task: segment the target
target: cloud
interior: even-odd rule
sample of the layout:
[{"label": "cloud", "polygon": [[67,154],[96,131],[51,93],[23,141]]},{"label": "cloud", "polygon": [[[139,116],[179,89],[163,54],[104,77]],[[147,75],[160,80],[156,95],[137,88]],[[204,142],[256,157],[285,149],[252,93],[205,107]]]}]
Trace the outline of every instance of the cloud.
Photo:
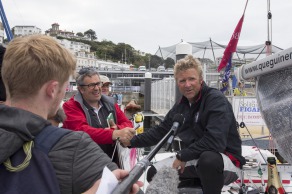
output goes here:
[{"label": "cloud", "polygon": [[[97,34],[99,40],[107,39],[115,43],[124,42],[131,45],[136,49],[150,53],[155,53],[159,46],[165,47],[178,43],[182,39],[189,42],[199,42],[209,40],[209,38],[221,44],[227,44],[237,23],[242,15],[246,1],[241,0],[195,0],[149,0],[145,1],[129,0],[86,0],[82,1],[72,0],[52,0],[48,1],[36,0],[2,0],[3,5],[9,22],[11,27],[18,25],[34,25],[42,29],[43,32],[51,27],[51,23],[59,23],[60,29],[75,32],[73,33],[82,32],[92,28]],[[254,45],[264,43],[267,39],[267,1],[263,0],[257,0],[255,1],[249,1],[246,12],[239,45]],[[292,28],[290,20],[292,17],[292,5],[291,0],[282,0],[277,2],[271,1],[272,21],[272,39],[274,44],[283,48],[287,48],[291,46],[291,40]]]}]

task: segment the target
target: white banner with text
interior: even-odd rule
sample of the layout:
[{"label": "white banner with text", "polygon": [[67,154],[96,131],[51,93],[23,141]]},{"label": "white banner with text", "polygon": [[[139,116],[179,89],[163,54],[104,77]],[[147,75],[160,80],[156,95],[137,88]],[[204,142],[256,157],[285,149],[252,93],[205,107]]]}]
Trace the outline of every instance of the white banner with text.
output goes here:
[{"label": "white banner with text", "polygon": [[261,115],[258,105],[256,97],[234,97],[232,101],[233,108],[234,114],[236,119],[239,123],[243,121],[247,127],[248,126],[265,125],[265,123]]}]

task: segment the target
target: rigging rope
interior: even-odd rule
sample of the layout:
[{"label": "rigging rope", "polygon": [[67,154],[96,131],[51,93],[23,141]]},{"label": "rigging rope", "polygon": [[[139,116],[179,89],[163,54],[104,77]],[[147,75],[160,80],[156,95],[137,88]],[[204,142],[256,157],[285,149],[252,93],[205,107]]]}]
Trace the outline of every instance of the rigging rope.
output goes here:
[{"label": "rigging rope", "polygon": [[210,39],[211,47],[213,55],[214,61],[215,65],[216,63],[215,57],[214,50],[211,38]]},{"label": "rigging rope", "polygon": [[162,64],[164,67],[164,59],[162,54],[161,47],[159,45],[160,54],[161,53]]},{"label": "rigging rope", "polygon": [[242,128],[246,128],[246,129],[250,136],[254,144],[258,149],[259,152],[261,156],[265,162],[267,164],[268,164],[266,159],[263,155],[255,140],[252,136],[249,130],[243,121],[242,123],[241,121],[240,126]]},{"label": "rigging rope", "polygon": [[256,61],[258,58],[262,53],[266,47],[265,45],[264,47],[258,55],[254,61]]}]

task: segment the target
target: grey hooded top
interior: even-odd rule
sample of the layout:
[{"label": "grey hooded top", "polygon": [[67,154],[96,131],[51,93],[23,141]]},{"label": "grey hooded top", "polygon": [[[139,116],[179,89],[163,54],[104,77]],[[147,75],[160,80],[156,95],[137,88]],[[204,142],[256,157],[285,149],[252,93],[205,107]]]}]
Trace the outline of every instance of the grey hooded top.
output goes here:
[{"label": "grey hooded top", "polygon": [[[58,143],[51,150],[48,155],[56,172],[60,187],[62,193],[82,193],[89,189],[97,180],[101,178],[103,169],[106,165],[111,170],[117,169],[116,164],[112,163],[110,159],[89,136],[89,135],[83,132],[75,132],[71,131],[60,139]],[[3,162],[21,148],[24,142],[32,140],[45,126],[50,125],[48,121],[30,112],[16,108],[0,105],[0,164]]]}]

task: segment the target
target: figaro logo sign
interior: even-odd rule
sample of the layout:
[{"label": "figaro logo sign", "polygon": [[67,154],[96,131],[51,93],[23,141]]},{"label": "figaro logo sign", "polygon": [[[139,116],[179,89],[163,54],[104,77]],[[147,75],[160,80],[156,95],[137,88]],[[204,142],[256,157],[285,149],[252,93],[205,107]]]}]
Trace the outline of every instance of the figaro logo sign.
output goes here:
[{"label": "figaro logo sign", "polygon": [[243,121],[247,126],[258,125],[265,125],[265,123],[261,115],[260,110],[258,106],[257,101],[255,97],[234,97],[232,102],[233,106],[233,109],[236,120],[240,122]]}]

